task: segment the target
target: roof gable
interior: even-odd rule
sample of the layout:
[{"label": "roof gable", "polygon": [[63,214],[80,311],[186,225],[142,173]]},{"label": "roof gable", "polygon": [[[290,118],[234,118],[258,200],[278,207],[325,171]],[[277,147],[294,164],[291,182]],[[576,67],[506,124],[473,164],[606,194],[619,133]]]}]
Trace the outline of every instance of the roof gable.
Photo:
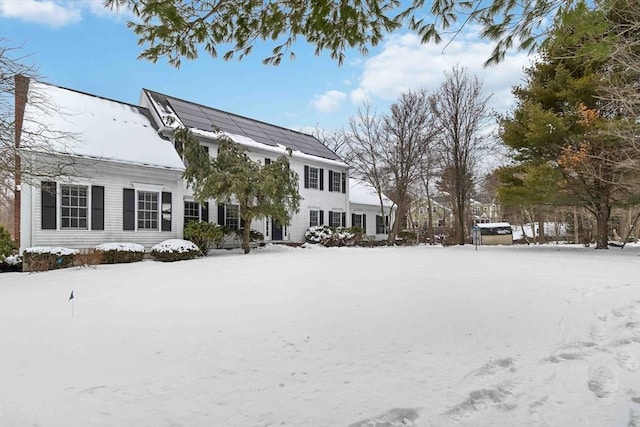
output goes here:
[{"label": "roof gable", "polygon": [[[32,81],[29,86],[29,99],[25,108],[25,119],[23,128],[27,131],[39,135],[53,151],[70,155],[167,169],[184,170],[184,165],[170,141],[160,137],[157,132],[147,110],[140,107],[44,83]],[[44,102],[47,106],[47,114],[44,114],[38,104]]]},{"label": "roof gable", "polygon": [[[366,205],[380,206],[380,200],[378,194],[373,186],[361,180],[350,178],[349,181],[349,202],[352,203]],[[392,207],[394,204],[386,195],[382,194],[382,200],[385,207]]]},{"label": "roof gable", "polygon": [[283,146],[302,153],[322,158],[341,162],[341,158],[314,137],[306,134],[220,110],[180,99],[145,89],[143,89],[154,105],[165,126],[172,126],[171,121],[177,119],[184,126],[202,131],[215,133],[218,129],[229,135],[240,144],[245,144],[241,138],[233,138],[234,135],[248,138],[258,143],[273,147],[279,147]]}]

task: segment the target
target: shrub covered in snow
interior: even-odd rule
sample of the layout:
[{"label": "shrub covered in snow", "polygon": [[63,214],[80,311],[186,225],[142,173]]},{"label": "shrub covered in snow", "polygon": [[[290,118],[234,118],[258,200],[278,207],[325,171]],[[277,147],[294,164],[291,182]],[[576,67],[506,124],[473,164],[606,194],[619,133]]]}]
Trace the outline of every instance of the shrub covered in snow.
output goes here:
[{"label": "shrub covered in snow", "polygon": [[342,246],[353,243],[353,240],[355,236],[349,229],[341,227],[333,228],[335,227],[323,226],[318,226],[310,227],[305,233],[305,238],[308,243],[319,243],[327,247],[334,246]]},{"label": "shrub covered in snow", "polygon": [[33,247],[23,250],[23,271],[45,271],[73,266],[75,256],[80,252],[78,250],[61,247]]},{"label": "shrub covered in snow", "polygon": [[201,253],[199,249],[192,241],[177,239],[170,239],[153,246],[151,252],[152,257],[157,260],[166,262],[192,259]]},{"label": "shrub covered in snow", "polygon": [[184,229],[184,237],[195,244],[200,250],[205,257],[211,249],[220,247],[225,239],[225,229],[219,225],[202,221],[192,221],[187,224]]},{"label": "shrub covered in snow", "polygon": [[103,258],[103,262],[108,264],[137,262],[142,260],[144,256],[144,246],[138,244],[128,243],[104,243],[96,247],[96,251],[101,253]]}]

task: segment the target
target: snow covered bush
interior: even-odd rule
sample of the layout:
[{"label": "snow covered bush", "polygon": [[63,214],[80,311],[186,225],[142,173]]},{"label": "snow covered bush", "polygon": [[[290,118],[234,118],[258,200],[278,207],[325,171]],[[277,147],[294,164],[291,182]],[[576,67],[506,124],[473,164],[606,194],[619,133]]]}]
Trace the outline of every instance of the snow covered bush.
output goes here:
[{"label": "snow covered bush", "polygon": [[205,257],[213,247],[217,248],[220,247],[225,239],[225,229],[219,225],[202,221],[194,221],[187,223],[184,229],[184,237],[195,244],[200,250]]},{"label": "snow covered bush", "polygon": [[151,252],[152,257],[157,260],[167,262],[192,259],[201,253],[199,249],[192,241],[177,239],[170,239],[153,246]]},{"label": "snow covered bush", "polygon": [[11,237],[10,233],[2,226],[0,226],[0,272],[11,271],[22,271],[22,259],[15,254],[17,247]]},{"label": "snow covered bush", "polygon": [[334,228],[325,225],[323,226],[314,226],[309,228],[305,233],[305,238],[308,243],[318,243],[327,247],[334,246],[344,246],[352,243],[355,235],[349,229],[341,227]]},{"label": "snow covered bush", "polygon": [[103,262],[108,264],[125,263],[137,262],[142,260],[144,256],[144,246],[138,244],[128,243],[105,243],[95,247],[96,251],[101,253],[103,258]]},{"label": "snow covered bush", "polygon": [[23,271],[45,271],[73,266],[75,255],[79,253],[78,250],[60,247],[32,247],[24,250],[23,253]]},{"label": "snow covered bush", "polygon": [[324,225],[326,226],[313,226],[308,229],[305,233],[305,240],[310,243],[323,243],[326,239],[330,238],[333,233],[331,227]]}]

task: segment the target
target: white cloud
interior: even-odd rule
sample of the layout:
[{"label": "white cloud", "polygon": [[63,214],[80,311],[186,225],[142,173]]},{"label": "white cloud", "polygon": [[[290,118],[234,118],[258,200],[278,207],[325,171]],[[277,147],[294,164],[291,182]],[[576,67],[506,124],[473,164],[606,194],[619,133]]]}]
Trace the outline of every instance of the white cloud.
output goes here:
[{"label": "white cloud", "polygon": [[336,110],[341,106],[343,102],[348,96],[343,92],[335,90],[329,90],[323,94],[315,96],[312,102],[313,107],[318,111],[324,113],[328,113],[332,112]]},{"label": "white cloud", "polygon": [[11,18],[20,19],[24,21],[42,24],[52,27],[59,27],[80,21],[81,19],[81,14],[80,10],[71,5],[64,6],[58,2],[47,0],[42,1],[34,0],[0,0],[0,15],[7,18]]},{"label": "white cloud", "polygon": [[492,52],[493,46],[490,42],[478,39],[474,34],[466,34],[448,44],[422,44],[418,36],[410,34],[392,36],[385,44],[381,52],[367,59],[363,67],[363,72],[357,88],[349,93],[351,101],[357,104],[370,97],[386,101],[395,101],[401,93],[411,89],[415,90],[423,87],[430,91],[436,91],[444,79],[444,72],[451,70],[454,65],[466,67],[471,74],[483,79],[486,92],[493,95],[490,101],[490,107],[500,112],[505,112],[512,104],[511,86],[522,83],[523,68],[529,65],[529,57],[524,53],[514,53],[507,56],[499,65],[484,68],[483,64]]},{"label": "white cloud", "polygon": [[81,21],[84,14],[88,13],[99,18],[130,19],[134,18],[133,13],[127,8],[122,7],[117,10],[112,10],[105,7],[102,0],[0,0],[0,15],[6,18],[19,19],[28,22],[40,24],[55,28],[61,27]]}]

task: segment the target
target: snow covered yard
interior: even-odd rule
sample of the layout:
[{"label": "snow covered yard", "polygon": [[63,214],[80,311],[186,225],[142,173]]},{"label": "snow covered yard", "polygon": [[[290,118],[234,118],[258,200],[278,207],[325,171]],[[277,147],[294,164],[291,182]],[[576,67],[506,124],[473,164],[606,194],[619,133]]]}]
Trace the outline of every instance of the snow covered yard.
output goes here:
[{"label": "snow covered yard", "polygon": [[[444,247],[298,249],[268,246],[247,256],[227,252],[196,260],[173,263],[146,262],[30,274],[8,273],[0,274],[0,426],[142,426],[344,426],[640,426],[640,247],[600,251],[576,246]],[[68,298],[74,290],[74,318]]]}]

